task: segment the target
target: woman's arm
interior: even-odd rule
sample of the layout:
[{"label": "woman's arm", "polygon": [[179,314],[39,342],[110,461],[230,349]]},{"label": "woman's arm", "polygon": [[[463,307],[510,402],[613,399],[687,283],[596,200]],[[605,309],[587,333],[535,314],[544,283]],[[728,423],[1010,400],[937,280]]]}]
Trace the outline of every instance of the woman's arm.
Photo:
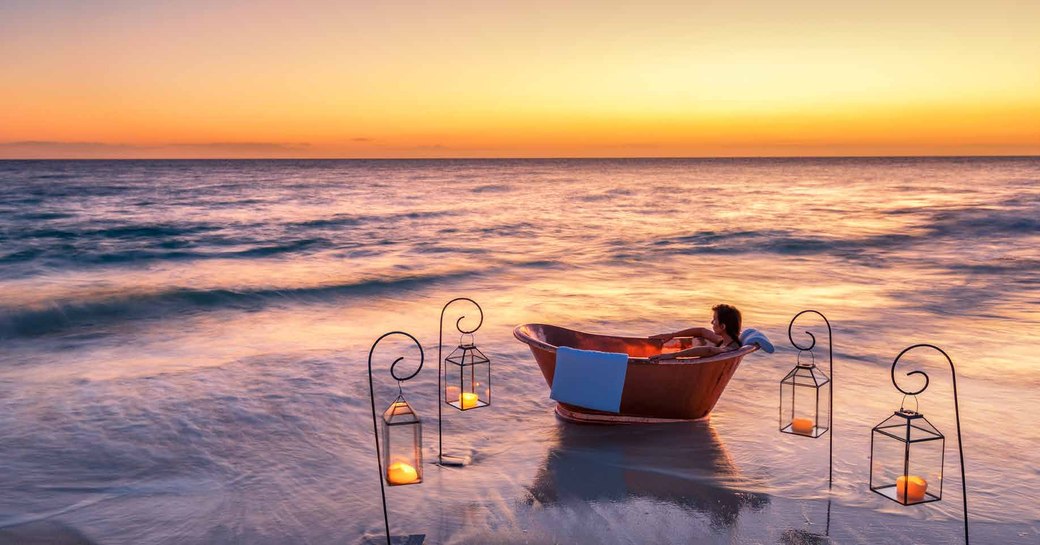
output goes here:
[{"label": "woman's arm", "polygon": [[706,357],[729,351],[729,349],[724,347],[708,346],[699,346],[676,352],[653,355],[649,357],[650,362],[655,362],[683,357]]},{"label": "woman's arm", "polygon": [[675,337],[697,337],[705,339],[712,343],[717,344],[722,341],[722,337],[716,334],[710,329],[699,327],[694,327],[671,333],[665,333],[652,336],[648,339],[653,340],[667,341]]}]

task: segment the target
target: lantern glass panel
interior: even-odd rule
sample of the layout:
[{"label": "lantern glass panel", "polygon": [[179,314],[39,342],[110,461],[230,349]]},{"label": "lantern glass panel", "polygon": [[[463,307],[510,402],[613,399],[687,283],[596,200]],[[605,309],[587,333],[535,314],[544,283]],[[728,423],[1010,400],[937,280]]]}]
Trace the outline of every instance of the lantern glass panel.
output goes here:
[{"label": "lantern glass panel", "polygon": [[945,438],[919,413],[900,410],[872,430],[870,486],[872,490],[901,504],[908,505],[941,500]]},{"label": "lantern glass panel", "polygon": [[422,483],[422,444],[421,421],[409,405],[401,396],[383,413],[383,458],[386,483],[391,486]]},{"label": "lantern glass panel", "polygon": [[460,410],[466,410],[488,406],[491,402],[491,388],[490,361],[472,344],[461,345],[450,355],[445,359],[445,389],[444,394],[446,403]]},{"label": "lantern glass panel", "polygon": [[829,430],[830,381],[826,374],[814,366],[798,365],[781,382],[781,392],[779,428],[781,432],[812,437],[820,437]]}]

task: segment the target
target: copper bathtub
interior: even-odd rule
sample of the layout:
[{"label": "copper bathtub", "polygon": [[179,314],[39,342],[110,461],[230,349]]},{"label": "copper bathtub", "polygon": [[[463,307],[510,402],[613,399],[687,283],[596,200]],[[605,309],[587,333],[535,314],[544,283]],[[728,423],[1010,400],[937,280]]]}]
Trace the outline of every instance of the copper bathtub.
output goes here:
[{"label": "copper bathtub", "polygon": [[734,351],[706,358],[684,358],[663,363],[650,363],[647,357],[662,352],[661,344],[645,338],[610,336],[585,333],[547,324],[525,324],[516,327],[513,332],[515,337],[529,346],[547,383],[551,387],[555,369],[557,346],[565,346],[578,349],[625,353],[629,355],[628,365],[619,413],[608,413],[584,408],[564,403],[557,403],[556,413],[565,420],[593,423],[648,423],[689,421],[707,418],[744,356],[758,349],[757,345],[744,346]]}]

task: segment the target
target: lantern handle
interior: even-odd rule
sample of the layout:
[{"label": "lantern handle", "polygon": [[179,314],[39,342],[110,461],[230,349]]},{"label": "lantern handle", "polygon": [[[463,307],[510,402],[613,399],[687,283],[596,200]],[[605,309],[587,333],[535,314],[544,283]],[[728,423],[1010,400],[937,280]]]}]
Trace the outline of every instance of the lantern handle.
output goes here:
[{"label": "lantern handle", "polygon": [[903,398],[900,405],[900,411],[904,410],[905,405],[905,401],[907,397],[911,397],[915,402],[915,406],[914,413],[919,413],[919,401],[917,395],[904,394]]},{"label": "lantern handle", "polygon": [[796,365],[801,366],[800,359],[803,353],[808,353],[811,358],[811,362],[810,367],[815,367],[815,360],[814,353],[810,350],[799,350],[796,361]]},{"label": "lantern handle", "polygon": [[370,397],[377,463],[386,535],[387,545],[391,545],[391,541],[385,490],[383,481],[384,477],[380,451],[378,428],[376,417],[375,400],[372,369],[372,357],[377,346],[383,339],[393,335],[403,335],[415,343],[419,350],[419,364],[414,372],[406,376],[399,376],[396,371],[396,367],[405,357],[400,357],[393,361],[390,367],[390,375],[398,381],[399,392],[403,395],[401,383],[416,376],[422,368],[424,360],[424,353],[421,345],[415,337],[408,333],[401,331],[392,331],[382,335],[372,344],[368,356],[368,377],[370,389]]},{"label": "lantern handle", "polygon": [[793,336],[793,324],[804,314],[811,313],[819,316],[827,326],[828,350],[828,372],[832,386],[828,390],[829,405],[828,418],[829,444],[829,460],[828,491],[832,490],[833,484],[833,440],[834,436],[833,415],[834,382],[833,363],[833,335],[830,322],[819,310],[807,309],[799,312],[789,321],[788,332],[789,340],[793,346],[801,351],[809,351],[812,355],[812,350],[816,343],[816,338],[811,331],[805,329],[805,334],[809,336],[811,342],[806,346],[798,345]]},{"label": "lantern handle", "polygon": [[894,360],[891,367],[891,380],[896,389],[906,395],[916,395],[925,391],[929,384],[929,377],[924,371],[916,370],[908,372],[906,376],[918,374],[924,377],[924,385],[918,390],[909,392],[901,388],[896,379],[896,368],[903,355],[912,350],[919,348],[929,348],[939,352],[946,360],[949,365],[951,372],[959,453],[960,457],[960,467],[961,471],[965,540],[966,545],[969,543],[967,495],[962,435],[959,414],[959,405],[955,367],[949,355],[943,350],[935,345],[924,343],[919,343],[906,348],[899,353]]},{"label": "lantern handle", "polygon": [[477,324],[473,329],[467,330],[461,326],[461,322],[467,316],[461,315],[456,321],[456,329],[463,335],[469,334],[471,335],[480,328],[483,322],[484,316],[481,306],[471,299],[466,297],[458,297],[450,300],[442,307],[439,324],[438,363],[438,464],[443,464],[442,414],[443,394],[443,370],[442,372],[443,360],[442,350],[443,344],[443,330],[444,316],[448,307],[454,303],[460,301],[465,301],[470,303],[477,308],[479,315],[479,320]]}]

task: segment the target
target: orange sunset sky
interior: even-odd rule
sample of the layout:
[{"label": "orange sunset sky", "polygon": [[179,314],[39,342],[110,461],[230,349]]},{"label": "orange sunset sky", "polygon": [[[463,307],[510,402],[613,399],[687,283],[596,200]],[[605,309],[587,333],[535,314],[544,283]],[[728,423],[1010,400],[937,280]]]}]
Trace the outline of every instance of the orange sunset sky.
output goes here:
[{"label": "orange sunset sky", "polygon": [[723,2],[423,2],[111,1],[3,0],[0,9],[0,158],[277,157],[484,157],[923,155],[1040,155],[1040,1],[928,2],[741,1]]}]

